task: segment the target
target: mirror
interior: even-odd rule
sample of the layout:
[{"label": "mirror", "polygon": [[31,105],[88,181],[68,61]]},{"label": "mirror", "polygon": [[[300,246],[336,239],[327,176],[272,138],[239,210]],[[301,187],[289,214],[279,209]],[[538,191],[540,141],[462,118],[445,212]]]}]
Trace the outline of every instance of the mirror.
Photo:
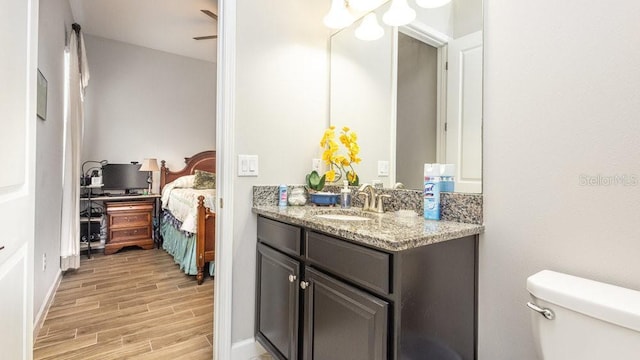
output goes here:
[{"label": "mirror", "polygon": [[424,9],[409,1],[417,15],[416,20],[401,28],[385,25],[381,19],[391,4],[387,2],[373,11],[385,33],[377,40],[368,41],[357,39],[355,32],[362,22],[362,18],[331,36],[330,123],[339,128],[346,125],[358,133],[362,162],[355,167],[361,182],[382,181],[385,187],[393,187],[398,181],[410,189],[423,189],[424,163],[456,163],[455,192],[478,193],[482,191],[481,177],[482,169],[482,0],[454,0],[447,5],[433,9]]}]

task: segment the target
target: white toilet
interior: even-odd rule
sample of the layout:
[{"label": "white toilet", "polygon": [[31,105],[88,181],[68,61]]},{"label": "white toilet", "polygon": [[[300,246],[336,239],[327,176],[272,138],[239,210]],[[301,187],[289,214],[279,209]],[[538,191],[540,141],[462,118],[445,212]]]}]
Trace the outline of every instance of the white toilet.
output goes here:
[{"label": "white toilet", "polygon": [[640,359],[640,291],[633,290],[547,270],[543,270],[527,278],[527,288],[533,300],[527,304],[531,309],[534,334],[540,356],[545,360],[611,360]]}]

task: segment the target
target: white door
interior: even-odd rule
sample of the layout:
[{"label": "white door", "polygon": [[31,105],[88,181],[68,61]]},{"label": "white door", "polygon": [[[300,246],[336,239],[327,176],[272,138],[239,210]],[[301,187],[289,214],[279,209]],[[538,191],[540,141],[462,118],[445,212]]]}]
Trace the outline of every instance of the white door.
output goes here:
[{"label": "white door", "polygon": [[449,42],[449,60],[447,104],[446,163],[456,163],[455,192],[482,193],[482,52],[482,32],[479,31],[453,40]]},{"label": "white door", "polygon": [[35,128],[37,119],[36,110],[38,0],[0,0],[0,46],[2,53],[0,60],[0,250],[0,315],[0,359],[28,359],[32,358],[33,274],[35,152]]}]

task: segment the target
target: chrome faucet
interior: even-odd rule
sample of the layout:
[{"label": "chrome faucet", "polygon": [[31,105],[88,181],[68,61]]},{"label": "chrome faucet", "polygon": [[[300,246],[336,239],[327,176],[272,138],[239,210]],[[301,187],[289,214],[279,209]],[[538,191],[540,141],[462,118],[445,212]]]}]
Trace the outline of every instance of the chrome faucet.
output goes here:
[{"label": "chrome faucet", "polygon": [[358,195],[365,195],[365,198],[363,206],[363,211],[370,211],[375,208],[376,198],[375,190],[371,184],[363,183],[358,190]]},{"label": "chrome faucet", "polygon": [[371,184],[363,183],[358,190],[358,195],[364,195],[365,197],[363,208],[364,211],[370,211],[380,213],[384,213],[383,203],[382,198],[390,198],[390,195],[382,194],[376,194],[375,189]]}]

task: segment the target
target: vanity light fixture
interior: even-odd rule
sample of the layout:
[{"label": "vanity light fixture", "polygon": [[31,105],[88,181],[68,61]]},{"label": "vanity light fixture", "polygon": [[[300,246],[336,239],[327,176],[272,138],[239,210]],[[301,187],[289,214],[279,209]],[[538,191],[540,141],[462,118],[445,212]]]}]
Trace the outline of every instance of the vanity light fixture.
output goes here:
[{"label": "vanity light fixture", "polygon": [[406,0],[392,0],[390,7],[383,15],[383,22],[391,26],[402,26],[407,24],[414,20],[416,16],[416,12],[409,6]]},{"label": "vanity light fixture", "polygon": [[371,41],[379,39],[384,35],[384,29],[378,24],[376,13],[368,13],[363,19],[359,27],[355,31],[355,35],[358,39],[367,41]]},{"label": "vanity light fixture", "polygon": [[450,0],[416,0],[416,4],[421,7],[424,8],[436,8],[441,7],[450,3],[452,1]]},{"label": "vanity light fixture", "polygon": [[325,25],[330,28],[336,29],[340,29],[348,26],[353,23],[354,19],[347,8],[347,2],[344,0],[332,0],[332,4],[328,14],[322,19]]}]

